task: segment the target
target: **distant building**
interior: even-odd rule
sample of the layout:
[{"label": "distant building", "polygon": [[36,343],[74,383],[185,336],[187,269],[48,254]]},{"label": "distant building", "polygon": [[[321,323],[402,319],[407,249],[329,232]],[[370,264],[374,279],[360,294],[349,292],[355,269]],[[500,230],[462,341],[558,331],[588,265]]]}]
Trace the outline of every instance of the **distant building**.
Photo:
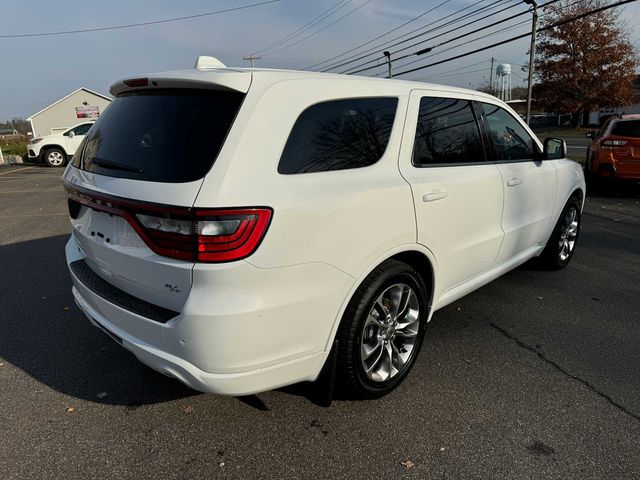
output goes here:
[{"label": "distant building", "polygon": [[9,127],[0,127],[0,136],[4,136],[6,135],[13,136],[18,135],[18,131],[16,129]]},{"label": "distant building", "polygon": [[31,125],[32,136],[41,136],[63,131],[76,124],[88,118],[97,118],[107,107],[111,103],[111,98],[84,87],[82,87],[27,118]]},{"label": "distant building", "polygon": [[598,111],[589,112],[587,121],[587,125],[592,126],[598,126],[602,124],[605,120],[611,116],[615,115],[624,114],[640,114],[640,103],[630,105],[623,107],[610,107],[602,108]]}]

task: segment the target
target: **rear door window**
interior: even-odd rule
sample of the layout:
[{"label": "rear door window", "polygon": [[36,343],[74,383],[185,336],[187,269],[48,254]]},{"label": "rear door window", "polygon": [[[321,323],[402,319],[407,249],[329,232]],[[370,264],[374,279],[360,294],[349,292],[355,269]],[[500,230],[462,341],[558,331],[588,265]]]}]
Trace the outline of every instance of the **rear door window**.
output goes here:
[{"label": "rear door window", "polygon": [[244,94],[233,92],[190,90],[155,90],[127,93],[116,98],[99,118],[86,136],[82,146],[82,153],[77,165],[84,170],[108,176],[148,181],[173,183],[194,181],[203,178],[214,163],[243,100]]},{"label": "rear door window", "polygon": [[374,98],[357,98],[336,100],[319,103],[308,108],[300,114],[293,127],[285,146],[278,165],[278,173],[283,174],[296,174],[329,171],[364,167],[374,164],[383,156],[389,140],[398,104],[398,98],[376,97]]},{"label": "rear door window", "polygon": [[488,132],[494,151],[495,159],[499,161],[507,161],[530,160],[534,158],[534,153],[538,151],[537,145],[532,137],[514,117],[514,116],[504,109],[495,105],[484,103],[480,103],[483,110],[485,120]]},{"label": "rear door window", "polygon": [[71,130],[63,134],[67,137],[72,130],[74,134],[75,135],[79,136],[82,135],[86,135],[92,125],[92,123],[86,123],[88,124],[84,124],[77,126]]},{"label": "rear door window", "polygon": [[449,165],[481,163],[485,162],[485,156],[478,126],[471,101],[462,99],[431,97],[423,97],[420,101],[418,120],[414,144],[413,157],[413,165],[419,167],[435,165]]},{"label": "rear door window", "polygon": [[627,120],[615,122],[613,126],[611,131],[611,135],[621,136],[628,137],[640,138],[640,120]]}]

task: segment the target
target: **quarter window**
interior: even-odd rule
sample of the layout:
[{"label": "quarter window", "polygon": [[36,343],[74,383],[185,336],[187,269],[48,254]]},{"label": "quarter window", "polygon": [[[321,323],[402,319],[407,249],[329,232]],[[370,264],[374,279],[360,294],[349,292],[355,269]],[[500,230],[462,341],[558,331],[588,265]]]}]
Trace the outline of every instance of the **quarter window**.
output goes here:
[{"label": "quarter window", "polygon": [[480,163],[485,161],[484,152],[476,119],[470,101],[459,99],[428,97],[422,97],[420,103],[419,112],[413,152],[413,165],[420,167],[441,164],[457,164]]},{"label": "quarter window", "polygon": [[518,121],[508,112],[502,108],[491,104],[481,103],[484,114],[489,135],[493,145],[496,160],[519,160],[532,159],[537,150],[537,146],[533,139]]},{"label": "quarter window", "polygon": [[286,144],[278,165],[278,172],[282,174],[294,174],[318,172],[366,167],[377,162],[385,152],[390,136],[398,102],[397,98],[377,97],[336,100],[320,103],[307,108],[296,120]]}]

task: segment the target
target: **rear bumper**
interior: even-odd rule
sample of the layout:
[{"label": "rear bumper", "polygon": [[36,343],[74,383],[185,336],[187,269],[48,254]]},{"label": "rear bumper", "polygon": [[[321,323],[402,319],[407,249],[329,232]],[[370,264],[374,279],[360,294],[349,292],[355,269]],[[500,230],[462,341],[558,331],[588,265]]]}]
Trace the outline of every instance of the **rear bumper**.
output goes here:
[{"label": "rear bumper", "polygon": [[634,180],[640,180],[640,159],[636,160],[632,159],[623,159],[615,157],[612,153],[606,152],[602,152],[596,156],[593,167],[593,173],[604,178],[610,178]]},{"label": "rear bumper", "polygon": [[90,302],[99,302],[98,298],[84,297],[74,285],[72,290],[76,304],[92,323],[110,336],[126,349],[130,351],[143,363],[157,371],[181,381],[193,389],[204,392],[228,395],[246,395],[268,390],[296,382],[315,379],[326,358],[326,354],[322,352],[266,368],[230,374],[217,374],[206,372],[181,358],[170,354],[144,342],[140,339],[132,336],[125,331],[117,327],[91,307]]},{"label": "rear bumper", "polygon": [[595,173],[597,175],[602,178],[618,179],[623,180],[640,180],[640,168],[636,165],[634,169],[627,166],[623,166],[610,163],[601,163]]},{"label": "rear bumper", "polygon": [[[194,271],[194,282],[185,305],[177,317],[164,324],[141,316],[112,303],[94,292],[71,272],[74,298],[78,306],[94,325],[99,327],[145,364],[200,391],[229,395],[246,395],[316,378],[325,362],[331,342],[330,335],[340,309],[353,282],[352,278],[340,271],[324,264],[305,265],[273,269],[258,269],[244,261],[223,265],[197,265]],[[84,257],[72,236],[66,246],[67,262],[71,263]]]}]

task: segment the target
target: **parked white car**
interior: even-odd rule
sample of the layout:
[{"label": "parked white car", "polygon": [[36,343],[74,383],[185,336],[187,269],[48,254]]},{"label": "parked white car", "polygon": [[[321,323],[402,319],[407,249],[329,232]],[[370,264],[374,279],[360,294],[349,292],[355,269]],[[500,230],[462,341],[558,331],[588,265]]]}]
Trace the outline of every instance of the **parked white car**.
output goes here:
[{"label": "parked white car", "polygon": [[91,127],[96,122],[95,121],[87,121],[76,125],[66,131],[49,135],[34,138],[28,141],[28,158],[31,160],[37,160],[45,162],[48,166],[55,167],[63,167],[74,154]]},{"label": "parked white car", "polygon": [[196,69],[155,74],[116,82],[110,90],[116,99],[89,132],[83,147],[64,173],[73,232],[65,249],[77,305],[93,323],[146,364],[201,391],[233,395],[251,394],[302,381],[315,381],[329,359],[343,388],[355,397],[378,397],[392,390],[406,377],[420,350],[426,327],[434,312],[536,256],[543,266],[556,269],[566,266],[576,249],[585,189],[581,165],[566,159],[564,141],[549,138],[543,144],[506,104],[487,94],[451,87],[414,82],[305,72],[214,67],[201,58]]}]

